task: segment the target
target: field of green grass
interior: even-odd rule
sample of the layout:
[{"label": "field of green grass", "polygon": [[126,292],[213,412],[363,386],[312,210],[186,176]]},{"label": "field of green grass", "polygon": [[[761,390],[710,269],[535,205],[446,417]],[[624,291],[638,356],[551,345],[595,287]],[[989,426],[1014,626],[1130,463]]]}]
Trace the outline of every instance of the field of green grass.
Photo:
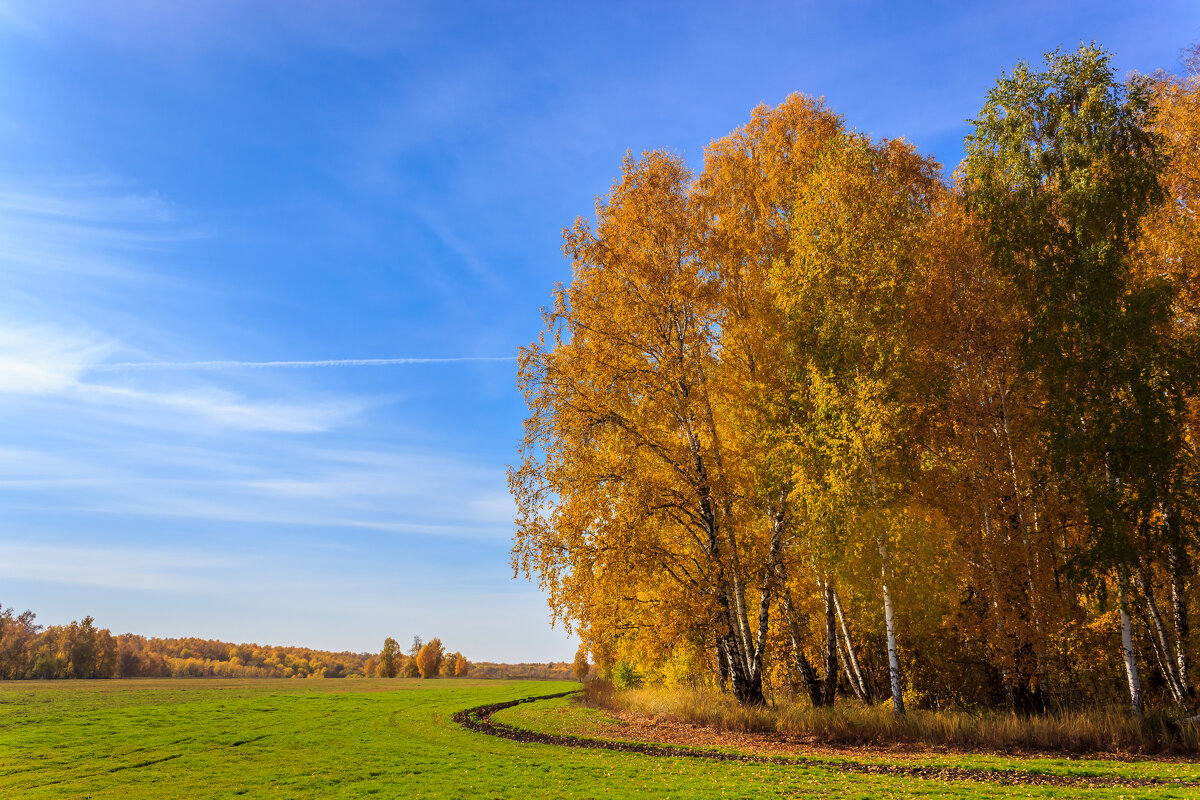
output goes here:
[{"label": "field of green grass", "polygon": [[[451,714],[464,708],[571,689],[566,683],[449,680],[173,680],[18,682],[0,684],[0,798],[174,799],[246,797],[259,798],[605,798],[796,797],[877,798],[942,797],[1195,797],[1195,788],[1170,787],[1089,789],[1002,784],[970,781],[944,782],[908,777],[843,773],[832,767],[725,762],[518,743],[465,730],[451,720]],[[562,700],[527,704],[499,713],[496,720],[586,736],[590,713]],[[1096,774],[1200,778],[1200,768],[1170,764],[1072,762],[1029,764],[1030,769],[1055,770],[1096,769]],[[1023,766],[1009,758],[1004,766]]]}]

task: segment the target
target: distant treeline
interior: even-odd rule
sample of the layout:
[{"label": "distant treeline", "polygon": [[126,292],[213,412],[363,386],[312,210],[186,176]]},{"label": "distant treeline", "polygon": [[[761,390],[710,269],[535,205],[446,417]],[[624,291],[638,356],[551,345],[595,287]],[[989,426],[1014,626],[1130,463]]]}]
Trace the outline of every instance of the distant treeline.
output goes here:
[{"label": "distant treeline", "polygon": [[497,679],[565,680],[575,680],[571,662],[522,663],[514,664],[482,662],[471,665],[470,677],[476,678]]},{"label": "distant treeline", "polygon": [[[224,678],[463,677],[490,679],[571,679],[570,663],[472,664],[459,652],[447,652],[436,636],[427,643],[414,636],[411,654],[401,653],[394,639],[387,639],[383,653],[330,652],[308,648],[238,644],[199,638],[151,638],[128,633],[116,635],[106,628],[97,628],[92,617],[65,625],[43,627],[35,622],[36,616],[31,610],[20,613],[0,605],[0,680],[44,679],[212,677]],[[384,668],[390,655],[392,667]]]},{"label": "distant treeline", "polygon": [[133,634],[114,635],[107,629],[96,627],[92,616],[68,625],[43,627],[35,623],[35,614],[29,610],[17,615],[14,609],[0,608],[0,679],[124,678],[141,677],[232,677],[295,678],[320,677],[335,678],[364,675],[369,653],[331,652],[306,648],[236,644],[193,637],[179,638],[149,638]]}]

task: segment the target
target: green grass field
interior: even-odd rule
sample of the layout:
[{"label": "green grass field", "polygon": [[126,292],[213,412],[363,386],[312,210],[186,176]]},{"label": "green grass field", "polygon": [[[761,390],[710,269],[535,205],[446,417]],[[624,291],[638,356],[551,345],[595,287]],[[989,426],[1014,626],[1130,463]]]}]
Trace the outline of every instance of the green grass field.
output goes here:
[{"label": "green grass field", "polygon": [[[950,797],[1190,797],[1197,790],[1176,787],[1079,789],[849,774],[827,767],[731,763],[521,744],[464,730],[450,720],[451,713],[472,706],[565,690],[569,683],[348,679],[344,680],[208,680],[21,682],[0,684],[0,798],[122,798],[338,798],[342,797],[437,798],[804,797],[869,798]],[[1092,774],[1200,778],[1200,768],[1179,764],[1002,760],[1004,765],[1043,771],[1094,770]],[[586,736],[590,711],[575,708],[563,700],[528,704],[499,713],[496,720]],[[956,762],[989,763],[983,756]]]}]

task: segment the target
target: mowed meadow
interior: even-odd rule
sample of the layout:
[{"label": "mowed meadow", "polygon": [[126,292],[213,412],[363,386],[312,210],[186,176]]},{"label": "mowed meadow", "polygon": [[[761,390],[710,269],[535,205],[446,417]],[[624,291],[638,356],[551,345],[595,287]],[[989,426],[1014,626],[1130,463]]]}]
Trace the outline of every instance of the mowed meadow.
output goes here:
[{"label": "mowed meadow", "polygon": [[[386,681],[378,679],[248,680],[160,680],[0,683],[0,796],[10,798],[208,798],[240,796],[305,798],[364,797],[590,798],[595,797],[1077,797],[1079,787],[1008,784],[982,780],[935,780],[905,776],[846,773],[827,758],[822,765],[749,763],[664,757],[511,741],[466,730],[451,719],[454,712],[481,705],[571,690],[577,683],[519,681]],[[891,761],[942,766],[952,763],[1054,774],[1197,780],[1200,771],[1182,762],[1123,762],[940,756],[892,757]],[[611,721],[601,712],[560,699],[523,705],[497,713],[496,720],[528,729],[613,737]],[[1168,785],[1136,788],[1113,786],[1086,790],[1093,797],[1189,797],[1194,788]]]}]

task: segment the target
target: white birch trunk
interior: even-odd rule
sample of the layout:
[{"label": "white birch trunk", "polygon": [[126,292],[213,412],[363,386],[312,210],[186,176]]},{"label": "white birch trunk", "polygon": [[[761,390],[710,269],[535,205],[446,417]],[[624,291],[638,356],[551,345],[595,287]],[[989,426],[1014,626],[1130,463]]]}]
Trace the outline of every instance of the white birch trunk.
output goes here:
[{"label": "white birch trunk", "polygon": [[[877,530],[876,535],[877,546],[881,559],[881,578],[885,615],[885,623],[889,668],[889,679],[892,695],[894,713],[905,714],[902,690],[898,652],[894,607],[888,583],[890,579],[890,557],[884,533]],[[875,525],[881,524],[878,506],[878,486],[873,463],[868,452],[867,463],[873,501],[874,521]]]},{"label": "white birch trunk", "polygon": [[1119,576],[1119,604],[1121,628],[1122,648],[1131,702],[1131,710],[1135,716],[1142,716],[1144,712],[1144,707],[1141,684],[1137,666],[1132,634],[1132,628],[1129,608],[1128,591],[1129,577],[1125,568],[1121,568]]},{"label": "white birch trunk", "polygon": [[877,541],[882,562],[881,571],[889,668],[889,677],[892,694],[894,713],[905,714],[898,655],[895,617],[891,594],[888,585],[890,570],[890,559],[885,539],[881,535]]},{"label": "white birch trunk", "polygon": [[849,676],[859,698],[865,702],[871,702],[871,694],[864,679],[854,648],[852,639],[839,597],[836,590],[833,594],[834,605],[844,641],[844,658],[850,667],[846,671]]},{"label": "white birch trunk", "polygon": [[1185,695],[1185,689],[1177,672],[1177,665],[1174,659],[1164,623],[1152,587],[1144,574],[1139,570],[1136,580],[1137,588],[1142,592],[1154,636],[1155,648],[1159,658],[1161,671],[1175,702],[1182,703]]}]

